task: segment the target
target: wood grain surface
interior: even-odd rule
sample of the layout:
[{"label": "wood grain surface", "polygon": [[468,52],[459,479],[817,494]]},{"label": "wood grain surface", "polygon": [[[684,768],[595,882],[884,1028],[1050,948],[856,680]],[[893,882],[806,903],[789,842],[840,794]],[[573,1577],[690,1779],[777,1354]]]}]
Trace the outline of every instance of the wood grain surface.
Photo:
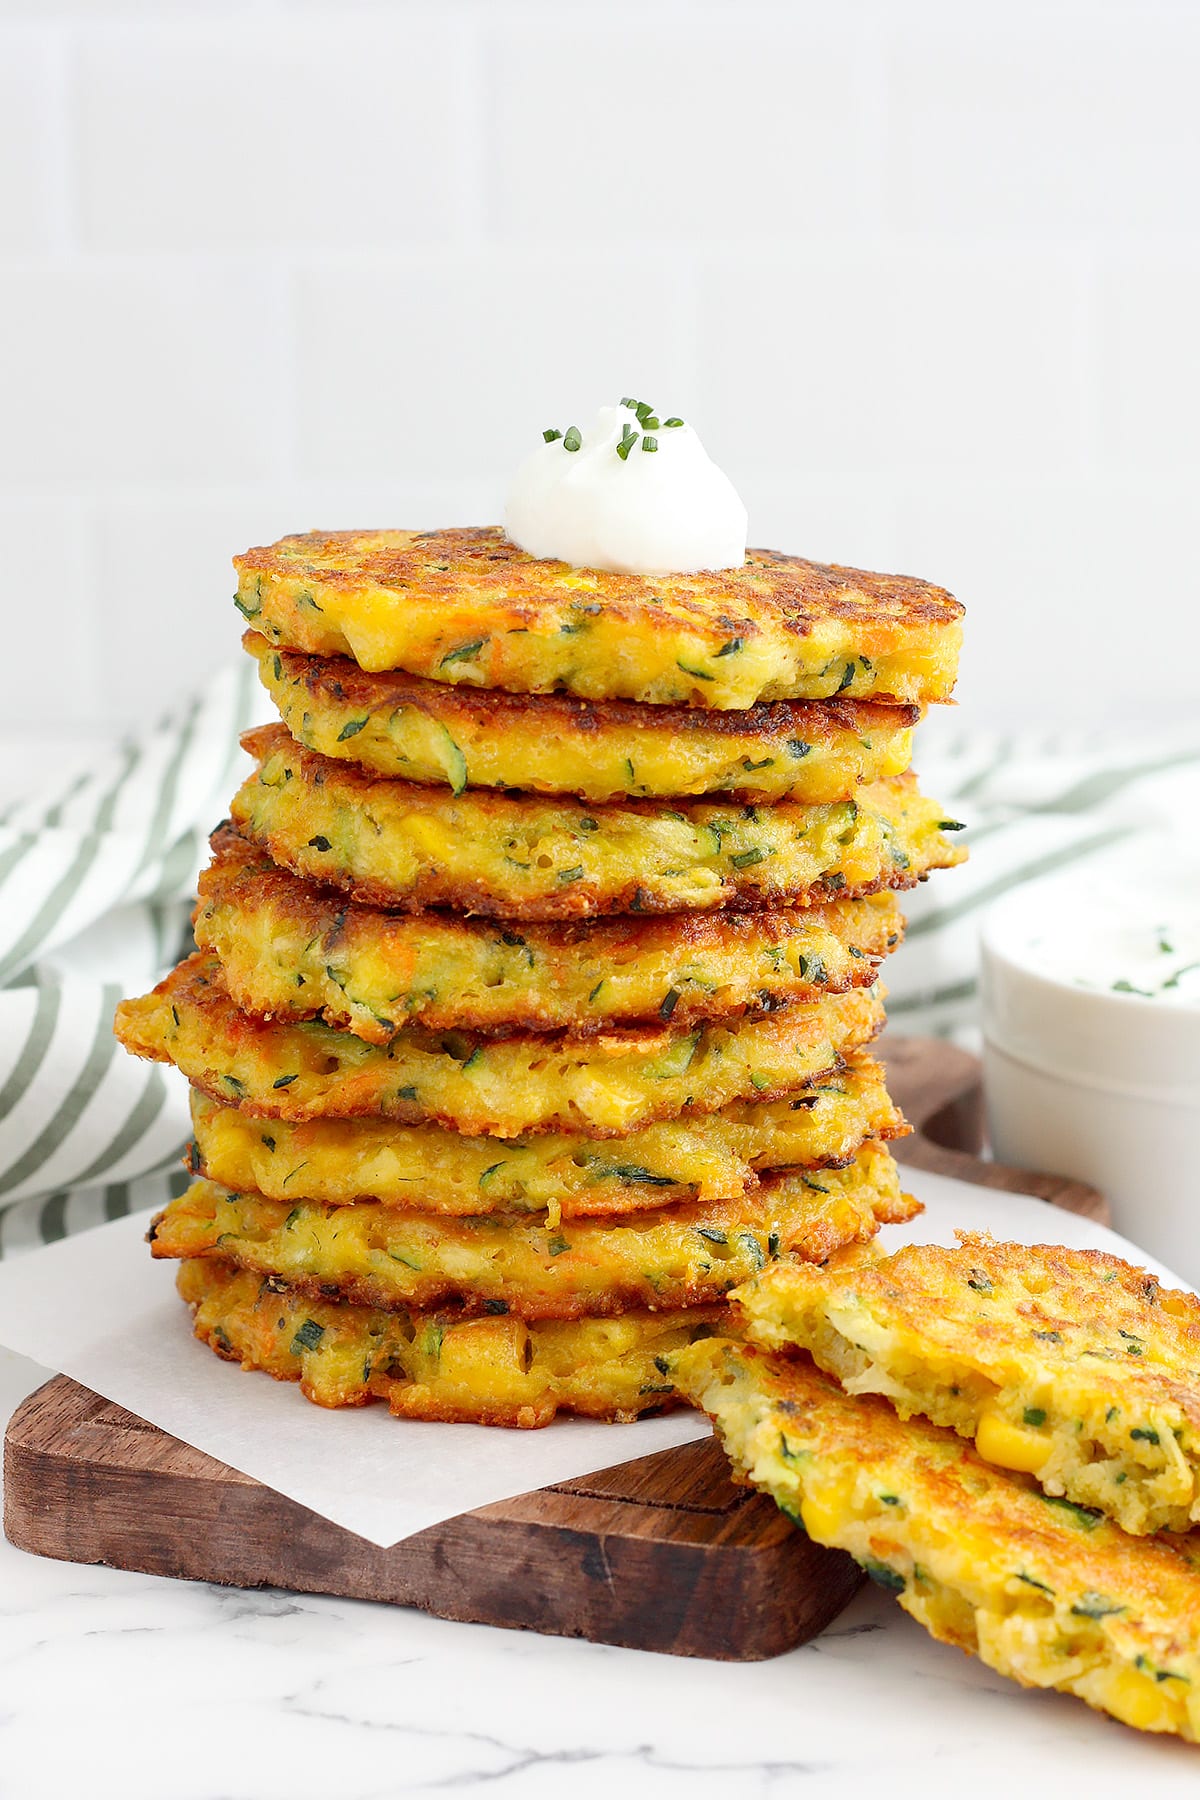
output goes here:
[{"label": "wood grain surface", "polygon": [[[863,1578],[848,1556],[812,1545],[765,1497],[732,1485],[724,1458],[712,1440],[691,1444],[458,1516],[383,1551],[60,1376],[31,1396],[13,1415],[5,1439],[4,1526],[11,1543],[36,1555],[245,1587],[268,1586],[414,1606],[444,1617],[577,1637],[648,1650],[728,1660],[769,1658],[816,1635],[841,1611]],[[1096,1191],[1052,1176],[1013,1171],[979,1160],[982,1125],[978,1064],[966,1053],[934,1040],[893,1038],[882,1041],[891,1090],[917,1129],[897,1148],[904,1162],[996,1188],[1029,1192],[1090,1217],[1107,1217]]]}]

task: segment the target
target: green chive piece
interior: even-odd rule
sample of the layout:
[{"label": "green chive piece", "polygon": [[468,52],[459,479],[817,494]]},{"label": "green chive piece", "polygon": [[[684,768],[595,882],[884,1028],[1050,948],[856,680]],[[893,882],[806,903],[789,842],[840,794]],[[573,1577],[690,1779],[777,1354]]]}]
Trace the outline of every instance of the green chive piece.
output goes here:
[{"label": "green chive piece", "polygon": [[563,433],[555,428],[548,428],[543,431],[543,438],[546,443],[552,442],[563,437]]},{"label": "green chive piece", "polygon": [[564,449],[570,452],[577,452],[581,447],[581,433],[577,427],[573,426],[566,431],[563,440]]},{"label": "green chive piece", "polygon": [[644,452],[655,453],[658,448],[657,438],[651,435],[647,435],[643,437],[642,448]]},{"label": "green chive piece", "polygon": [[678,428],[684,426],[684,420],[679,417],[671,417],[663,421],[664,428]]},{"label": "green chive piece", "polygon": [[624,425],[621,441],[616,445],[616,453],[621,460],[626,461],[630,452],[637,440],[639,434],[628,425]]}]

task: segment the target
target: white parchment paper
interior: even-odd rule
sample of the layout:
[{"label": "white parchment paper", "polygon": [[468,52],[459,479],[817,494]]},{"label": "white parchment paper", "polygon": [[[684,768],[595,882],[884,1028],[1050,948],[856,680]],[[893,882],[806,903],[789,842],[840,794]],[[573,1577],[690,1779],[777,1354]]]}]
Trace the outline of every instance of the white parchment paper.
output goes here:
[{"label": "white parchment paper", "polygon": [[[0,1344],[65,1374],[183,1440],[377,1545],[387,1546],[456,1514],[708,1435],[707,1421],[687,1410],[623,1427],[568,1419],[534,1432],[396,1420],[380,1405],[334,1412],[310,1405],[295,1387],[223,1362],[191,1336],[189,1314],[173,1290],[174,1265],[153,1261],[142,1241],[150,1215],[144,1212],[0,1265]],[[926,1212],[911,1226],[887,1228],[881,1240],[891,1249],[906,1241],[952,1242],[954,1228],[985,1229],[1010,1240],[1103,1248],[1145,1265],[1174,1286],[1187,1285],[1114,1232],[1039,1201],[905,1169],[904,1183],[925,1202]]]}]

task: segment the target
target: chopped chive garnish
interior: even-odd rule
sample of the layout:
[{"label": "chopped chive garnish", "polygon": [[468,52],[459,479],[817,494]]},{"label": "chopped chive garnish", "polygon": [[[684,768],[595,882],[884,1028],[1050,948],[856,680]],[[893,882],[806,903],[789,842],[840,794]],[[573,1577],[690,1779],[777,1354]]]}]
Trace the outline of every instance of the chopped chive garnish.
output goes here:
[{"label": "chopped chive garnish", "polygon": [[552,442],[563,437],[563,433],[555,428],[549,428],[543,431],[543,438],[546,443]]},{"label": "chopped chive garnish", "polygon": [[664,428],[675,428],[682,427],[684,423],[683,419],[678,417],[671,417],[663,421]]},{"label": "chopped chive garnish", "polygon": [[630,451],[637,440],[639,434],[626,424],[623,428],[621,441],[615,446],[618,457],[623,461],[627,461]]},{"label": "chopped chive garnish", "polygon": [[658,448],[657,438],[651,435],[644,435],[642,443],[642,448],[643,452],[656,452]]},{"label": "chopped chive garnish", "polygon": [[573,426],[567,429],[563,439],[564,449],[569,452],[575,452],[580,449],[582,440],[580,431],[577,427]]}]

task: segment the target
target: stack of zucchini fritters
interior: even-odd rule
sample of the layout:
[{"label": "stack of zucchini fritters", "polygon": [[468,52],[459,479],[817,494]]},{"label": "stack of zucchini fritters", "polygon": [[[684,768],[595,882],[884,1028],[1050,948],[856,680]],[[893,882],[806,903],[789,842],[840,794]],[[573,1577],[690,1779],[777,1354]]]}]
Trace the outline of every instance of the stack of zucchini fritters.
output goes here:
[{"label": "stack of zucchini fritters", "polygon": [[866,1046],[884,1020],[876,967],[903,932],[894,891],[960,859],[952,826],[908,775],[912,730],[926,701],[949,696],[959,647],[958,603],[928,585],[753,551],[739,570],[637,578],[535,560],[486,530],[297,536],[239,559],[238,605],[251,627],[244,640],[283,719],[244,740],[257,765],[215,837],[194,923],[198,950],[150,995],[121,1007],[117,1030],[128,1049],[178,1065],[193,1083],[193,1185],[154,1222],[154,1254],[184,1259],[178,1283],[202,1337],[222,1355],[290,1380],[327,1406],[383,1399],[401,1416],[538,1426],[563,1410],[622,1421],[678,1402],[666,1359],[727,1323],[726,1293],[773,1259],[823,1260],[912,1212],[883,1141],[904,1128]]}]

